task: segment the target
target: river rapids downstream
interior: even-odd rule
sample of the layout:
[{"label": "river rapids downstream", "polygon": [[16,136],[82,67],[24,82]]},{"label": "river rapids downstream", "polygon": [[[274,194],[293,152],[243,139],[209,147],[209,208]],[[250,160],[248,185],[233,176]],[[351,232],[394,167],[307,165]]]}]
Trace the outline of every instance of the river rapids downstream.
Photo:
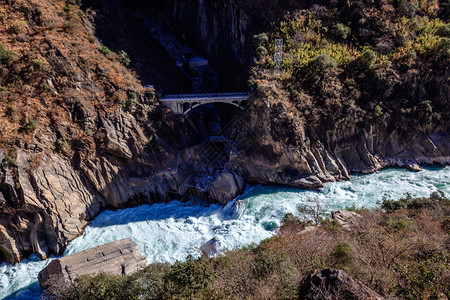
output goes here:
[{"label": "river rapids downstream", "polygon": [[[184,259],[189,255],[198,256],[202,244],[214,238],[219,252],[259,242],[274,235],[284,215],[290,212],[298,216],[298,207],[312,205],[318,200],[329,211],[351,206],[371,208],[375,207],[385,198],[398,199],[409,193],[416,196],[428,196],[432,191],[441,190],[448,198],[450,194],[450,167],[443,168],[428,168],[420,172],[414,172],[402,169],[388,169],[369,175],[353,175],[350,181],[327,183],[320,192],[306,191],[282,187],[248,185],[245,193],[224,207],[217,205],[204,206],[190,202],[186,203],[175,201],[164,204],[144,205],[134,208],[103,212],[87,227],[83,235],[73,241],[65,251],[65,255],[75,253],[102,244],[131,236],[149,262],[173,262]],[[16,265],[0,264],[0,299],[38,299],[42,292],[37,283],[37,275],[54,257],[44,261],[32,256]]]}]

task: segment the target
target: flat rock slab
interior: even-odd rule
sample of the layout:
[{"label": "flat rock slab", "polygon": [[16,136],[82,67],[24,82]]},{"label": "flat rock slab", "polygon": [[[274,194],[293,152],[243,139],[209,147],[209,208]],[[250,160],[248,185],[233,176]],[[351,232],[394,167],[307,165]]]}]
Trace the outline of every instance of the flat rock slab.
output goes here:
[{"label": "flat rock slab", "polygon": [[116,275],[121,274],[130,274],[148,265],[146,258],[140,252],[135,242],[131,238],[127,238],[99,246],[74,254],[70,255],[54,260],[38,274],[38,278],[41,288],[50,290],[56,287],[60,288],[74,282],[79,276],[84,275],[100,273],[107,273]]}]

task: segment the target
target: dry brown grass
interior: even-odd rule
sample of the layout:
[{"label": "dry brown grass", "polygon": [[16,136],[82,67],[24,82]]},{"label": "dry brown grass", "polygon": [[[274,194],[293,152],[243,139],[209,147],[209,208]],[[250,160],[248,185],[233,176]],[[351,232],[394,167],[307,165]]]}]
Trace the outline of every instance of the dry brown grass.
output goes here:
[{"label": "dry brown grass", "polygon": [[[16,56],[11,66],[0,65],[0,86],[7,91],[1,91],[0,102],[0,147],[8,147],[20,140],[30,143],[46,139],[53,126],[67,136],[62,137],[69,141],[76,137],[90,137],[78,123],[73,121],[72,114],[71,94],[75,95],[89,108],[100,113],[113,112],[123,105],[113,101],[113,94],[131,90],[142,93],[142,88],[131,71],[122,66],[118,60],[109,58],[102,54],[96,43],[92,43],[95,38],[84,24],[84,13],[75,5],[70,5],[70,11],[64,11],[65,1],[47,0],[42,1],[34,0],[18,0],[16,1],[0,1],[0,42],[7,51],[13,51]],[[24,124],[30,120],[34,120],[39,124],[36,130],[31,131],[23,130]],[[37,69],[36,62],[42,62],[44,67]]]},{"label": "dry brown grass", "polygon": [[[155,263],[135,275],[120,279],[127,284],[120,292],[132,299],[144,298],[159,299],[298,299],[298,288],[303,279],[309,275],[326,268],[336,268],[345,270],[350,276],[371,288],[387,299],[447,299],[450,292],[447,284],[450,279],[448,241],[448,223],[450,208],[450,201],[446,198],[433,193],[430,198],[409,199],[408,207],[394,211],[383,212],[381,208],[361,211],[362,218],[348,231],[334,222],[325,221],[314,230],[305,232],[301,221],[296,222],[292,216],[280,229],[280,233],[260,243],[245,248],[229,251],[216,258],[209,258],[206,253],[199,259],[188,258],[186,262],[179,262],[162,270]],[[100,275],[96,277],[85,278],[77,287],[73,297],[87,299],[99,293],[115,295],[116,291],[110,286],[119,279]],[[319,299],[338,299],[341,291],[319,287]],[[151,283],[141,284],[145,278],[154,278]]]}]

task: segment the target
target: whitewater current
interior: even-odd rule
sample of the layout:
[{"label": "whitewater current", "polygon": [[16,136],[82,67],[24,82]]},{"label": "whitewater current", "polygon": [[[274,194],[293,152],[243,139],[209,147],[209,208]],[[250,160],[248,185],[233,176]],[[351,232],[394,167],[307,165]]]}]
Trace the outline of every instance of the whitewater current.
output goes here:
[{"label": "whitewater current", "polygon": [[[329,211],[351,206],[371,208],[377,206],[385,198],[398,199],[409,193],[416,196],[428,196],[432,191],[440,190],[450,197],[450,167],[443,168],[428,168],[420,172],[413,172],[402,169],[388,169],[369,175],[353,175],[350,181],[327,183],[320,192],[306,191],[289,188],[270,186],[247,186],[245,193],[224,207],[217,205],[206,206],[176,201],[164,204],[144,205],[134,208],[103,212],[87,227],[83,235],[73,241],[63,255],[71,254],[109,242],[128,237],[132,237],[149,262],[172,262],[185,259],[187,255],[199,255],[201,245],[214,237],[221,251],[259,242],[275,234],[276,229],[284,215],[289,212],[298,215],[298,207],[312,205],[318,200]],[[0,265],[0,299],[38,299],[42,291],[37,284],[37,275],[54,257],[44,261],[33,255],[20,263],[13,265],[4,263]]]}]

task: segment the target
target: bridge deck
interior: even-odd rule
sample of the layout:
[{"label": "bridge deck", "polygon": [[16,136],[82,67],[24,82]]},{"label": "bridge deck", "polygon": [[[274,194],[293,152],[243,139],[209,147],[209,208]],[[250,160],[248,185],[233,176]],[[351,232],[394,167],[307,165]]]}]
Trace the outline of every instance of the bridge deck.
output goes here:
[{"label": "bridge deck", "polygon": [[209,94],[188,94],[166,95],[159,100],[162,102],[181,102],[204,101],[210,101],[210,102],[227,100],[231,101],[236,100],[245,100],[249,98],[250,93],[211,93]]}]

